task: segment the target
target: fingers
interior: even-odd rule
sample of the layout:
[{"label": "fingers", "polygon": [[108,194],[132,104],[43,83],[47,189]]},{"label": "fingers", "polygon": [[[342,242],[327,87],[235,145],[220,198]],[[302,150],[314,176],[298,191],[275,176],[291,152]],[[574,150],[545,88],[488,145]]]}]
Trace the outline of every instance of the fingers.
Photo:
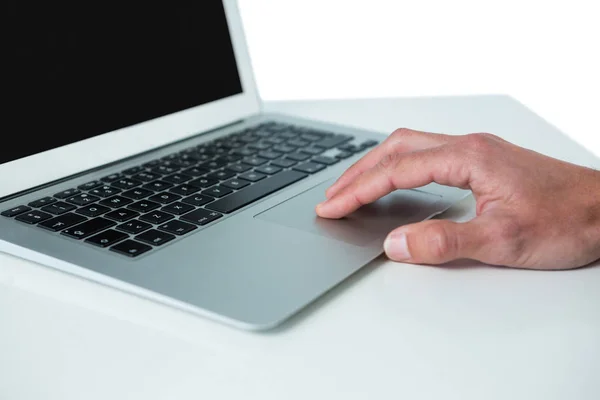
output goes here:
[{"label": "fingers", "polygon": [[470,170],[475,166],[463,157],[456,145],[446,145],[404,154],[394,153],[387,155],[374,167],[365,172],[339,191],[333,196],[317,206],[316,211],[319,216],[326,218],[340,218],[354,211],[363,205],[368,204],[397,189],[416,188],[434,182],[445,185],[463,188],[468,187],[470,179]]},{"label": "fingers", "polygon": [[425,149],[441,145],[448,142],[452,137],[448,135],[429,133],[402,128],[395,131],[380,144],[369,152],[344,172],[340,177],[326,192],[326,197],[329,198],[335,195],[341,189],[351,182],[361,174],[374,166],[385,156],[393,152],[401,153]]},{"label": "fingers", "polygon": [[487,258],[484,252],[490,247],[486,245],[488,240],[484,230],[484,225],[477,219],[464,223],[460,223],[444,220],[432,220],[404,226],[392,231],[385,240],[384,247],[386,254],[392,260],[412,263],[439,264],[458,259],[476,259],[482,261]]}]

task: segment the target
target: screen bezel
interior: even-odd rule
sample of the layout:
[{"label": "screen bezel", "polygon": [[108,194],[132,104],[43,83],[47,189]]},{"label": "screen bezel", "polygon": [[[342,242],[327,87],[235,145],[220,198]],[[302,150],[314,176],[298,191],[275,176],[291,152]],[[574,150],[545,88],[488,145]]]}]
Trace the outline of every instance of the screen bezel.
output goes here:
[{"label": "screen bezel", "polygon": [[[224,7],[235,56],[242,86],[242,93],[128,127],[109,132],[90,138],[5,163],[0,165],[0,198],[46,183],[110,163],[173,142],[213,129],[258,113],[261,108],[245,40],[240,14],[235,0],[223,0]],[[30,116],[35,119],[35,113]]]}]

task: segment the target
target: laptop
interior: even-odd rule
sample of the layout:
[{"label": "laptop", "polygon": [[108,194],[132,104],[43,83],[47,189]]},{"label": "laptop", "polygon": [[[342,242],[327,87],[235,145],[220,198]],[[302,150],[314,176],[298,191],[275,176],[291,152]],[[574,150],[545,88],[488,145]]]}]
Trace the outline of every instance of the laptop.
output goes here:
[{"label": "laptop", "polygon": [[121,5],[81,9],[61,4],[12,2],[4,8],[11,40],[4,51],[3,114],[4,132],[0,155],[0,251],[241,329],[262,330],[279,325],[382,253],[382,244],[387,232],[400,225],[430,218],[465,197],[465,191],[431,184],[414,190],[397,191],[339,221],[317,218],[313,207],[325,198],[324,191],[343,171],[386,137],[379,133],[290,116],[262,113],[237,6],[234,0],[148,4],[129,9]]}]

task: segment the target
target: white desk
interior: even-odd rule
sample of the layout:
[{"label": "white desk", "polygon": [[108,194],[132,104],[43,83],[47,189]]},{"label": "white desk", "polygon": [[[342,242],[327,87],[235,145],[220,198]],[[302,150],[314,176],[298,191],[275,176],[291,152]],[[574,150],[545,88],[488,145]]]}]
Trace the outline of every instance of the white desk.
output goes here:
[{"label": "white desk", "polygon": [[[563,272],[521,271],[472,265],[437,268],[396,264],[380,259],[306,310],[283,328],[265,335],[238,331],[12,257],[0,255],[0,399],[86,399],[277,399],[458,399],[462,400],[525,399],[598,399],[600,395],[600,267]],[[346,123],[388,132],[399,126],[454,133],[492,131],[515,142],[561,158],[599,167],[600,161],[509,97],[489,97],[448,98],[270,103],[269,109]],[[472,216],[472,202],[467,201],[451,210],[447,217],[462,219]]]}]

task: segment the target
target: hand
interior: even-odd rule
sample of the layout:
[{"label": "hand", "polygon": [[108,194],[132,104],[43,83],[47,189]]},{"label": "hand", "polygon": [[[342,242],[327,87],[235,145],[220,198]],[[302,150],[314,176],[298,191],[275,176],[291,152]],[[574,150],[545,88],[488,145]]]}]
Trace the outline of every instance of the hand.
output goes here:
[{"label": "hand", "polygon": [[326,218],[340,218],[396,189],[416,188],[432,182],[471,190],[476,200],[476,217],[468,222],[458,223],[446,220],[430,220],[397,228],[389,234],[384,244],[385,253],[393,260],[414,263],[437,264],[457,259],[474,259],[488,264],[535,269],[566,269],[584,266],[600,258],[600,172],[558,160],[517,146],[490,134],[474,134],[455,136],[420,132],[407,129],[399,129],[347,170],[326,192],[327,200],[316,207],[317,215]]}]

